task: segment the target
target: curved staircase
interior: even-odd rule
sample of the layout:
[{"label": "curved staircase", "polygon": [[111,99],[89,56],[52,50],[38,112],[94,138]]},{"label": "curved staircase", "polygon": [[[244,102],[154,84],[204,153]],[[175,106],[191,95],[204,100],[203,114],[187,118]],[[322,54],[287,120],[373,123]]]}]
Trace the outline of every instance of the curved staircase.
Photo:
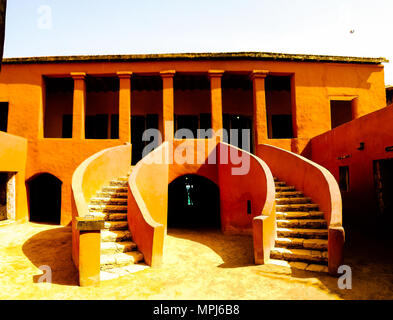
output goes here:
[{"label": "curved staircase", "polygon": [[273,264],[288,265],[292,268],[310,271],[323,272],[328,272],[328,233],[327,224],[322,211],[320,213],[318,204],[312,203],[311,198],[306,197],[292,186],[287,186],[285,182],[274,178],[276,189],[276,205],[277,235],[275,246],[271,251],[270,259]]},{"label": "curved staircase", "polygon": [[104,218],[105,222],[105,229],[101,231],[101,257],[100,269],[103,271],[120,275],[134,272],[140,269],[137,264],[141,267],[147,267],[142,263],[144,259],[143,254],[137,250],[137,246],[132,240],[132,235],[128,229],[127,214],[127,194],[128,190],[127,185],[128,177],[122,177],[115,180],[110,181],[108,185],[103,187],[101,191],[97,192],[96,196],[91,199],[89,206],[89,214],[98,217]]}]

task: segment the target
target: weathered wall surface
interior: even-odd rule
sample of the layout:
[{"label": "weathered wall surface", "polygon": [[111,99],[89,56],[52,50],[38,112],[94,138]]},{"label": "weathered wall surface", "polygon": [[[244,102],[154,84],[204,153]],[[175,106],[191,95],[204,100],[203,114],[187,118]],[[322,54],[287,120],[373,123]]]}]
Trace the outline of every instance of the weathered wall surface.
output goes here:
[{"label": "weathered wall surface", "polygon": [[[349,191],[343,191],[342,193],[344,212],[344,221],[347,214],[358,218],[362,217],[366,217],[378,210],[375,190],[374,185],[373,161],[382,159],[393,158],[392,152],[386,152],[385,147],[393,145],[393,133],[392,129],[393,117],[393,106],[389,106],[383,109],[355,120],[338,127],[331,131],[316,137],[311,140],[312,160],[320,164],[329,170],[333,174],[337,181],[339,181],[339,166],[349,166]],[[362,141],[364,144],[364,150],[357,149]],[[345,157],[345,159],[339,159]]]},{"label": "weathered wall surface", "polygon": [[0,132],[0,171],[5,172],[15,173],[12,183],[15,190],[15,204],[14,219],[18,221],[26,221],[28,218],[28,211],[25,181],[27,151],[27,143],[26,139],[11,135],[6,133]]}]

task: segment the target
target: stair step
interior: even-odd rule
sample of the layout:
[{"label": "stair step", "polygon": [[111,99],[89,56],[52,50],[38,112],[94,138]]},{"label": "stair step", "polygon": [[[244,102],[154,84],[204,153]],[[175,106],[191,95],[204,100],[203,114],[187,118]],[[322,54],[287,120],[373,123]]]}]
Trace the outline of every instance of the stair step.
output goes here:
[{"label": "stair step", "polygon": [[128,222],[126,221],[105,221],[105,223],[104,228],[107,230],[128,230]]},{"label": "stair step", "polygon": [[310,229],[290,228],[277,228],[277,236],[280,237],[302,238],[309,239],[327,239],[328,235],[328,230],[326,229]]},{"label": "stair step", "polygon": [[296,188],[293,186],[276,186],[276,192],[291,191],[296,191]]},{"label": "stair step", "polygon": [[327,225],[326,220],[322,219],[288,219],[283,220],[277,220],[277,226],[281,228],[305,228],[322,229],[327,227]]},{"label": "stair step", "polygon": [[276,210],[280,212],[295,211],[317,211],[319,208],[318,204],[287,204],[283,205],[276,205]]},{"label": "stair step", "polygon": [[114,180],[110,181],[109,185],[112,186],[123,187],[127,187],[128,185],[128,180]]},{"label": "stair step", "polygon": [[276,194],[276,203],[277,205],[292,204],[307,204],[312,202],[311,198],[307,197],[296,197],[282,198],[278,198]]},{"label": "stair step", "polygon": [[297,249],[279,248],[275,248],[271,250],[271,259],[277,259],[291,261],[304,261],[311,262],[326,263],[328,259],[327,251],[314,250],[304,249]]},{"label": "stair step", "polygon": [[286,186],[286,182],[280,181],[275,181],[275,186],[278,187],[282,187]]},{"label": "stair step", "polygon": [[115,242],[128,241],[132,240],[132,236],[130,231],[128,230],[101,230],[101,241],[104,242]]},{"label": "stair step", "polygon": [[307,212],[296,211],[292,212],[288,211],[289,212],[276,212],[276,218],[279,219],[321,219],[325,218],[323,212],[317,211],[305,211]]},{"label": "stair step", "polygon": [[116,192],[127,193],[128,191],[128,187],[116,186],[105,186],[102,188],[102,192],[109,192],[113,193]]},{"label": "stair step", "polygon": [[276,199],[283,198],[293,198],[302,197],[304,196],[302,192],[298,191],[279,191],[281,192],[276,192]]},{"label": "stair step", "polygon": [[127,213],[127,206],[117,205],[89,205],[89,211],[93,211],[105,213]]},{"label": "stair step", "polygon": [[128,181],[129,177],[130,176],[122,176],[124,177],[120,177],[115,180],[117,181]]},{"label": "stair step", "polygon": [[127,221],[127,214],[119,213],[113,213],[109,215],[108,215],[106,220],[111,221]]},{"label": "stair step", "polygon": [[143,255],[141,252],[137,251],[132,251],[130,252],[113,254],[111,255],[101,255],[101,270],[104,270],[116,267],[124,266],[130,264],[134,264],[143,261]]},{"label": "stair step", "polygon": [[126,192],[108,191],[99,191],[101,192],[97,192],[96,196],[99,198],[108,198],[123,199],[127,199],[128,195],[128,193]]},{"label": "stair step", "polygon": [[328,241],[324,239],[313,239],[293,238],[277,238],[275,244],[276,247],[289,248],[301,248],[308,249],[323,250],[327,250],[328,246]]},{"label": "stair step", "polygon": [[95,205],[127,205],[128,200],[126,199],[128,198],[124,198],[106,197],[96,197],[91,199],[90,204]]},{"label": "stair step", "polygon": [[124,241],[122,242],[102,242],[101,245],[101,254],[105,255],[106,254],[112,254],[128,252],[135,250],[136,250],[137,246],[134,242],[130,241]]},{"label": "stair step", "polygon": [[273,259],[269,259],[267,263],[267,265],[271,266],[278,267],[280,271],[283,269],[293,270],[294,269],[302,270],[311,271],[315,272],[328,273],[328,268],[326,265],[316,264],[294,261],[289,261]]}]

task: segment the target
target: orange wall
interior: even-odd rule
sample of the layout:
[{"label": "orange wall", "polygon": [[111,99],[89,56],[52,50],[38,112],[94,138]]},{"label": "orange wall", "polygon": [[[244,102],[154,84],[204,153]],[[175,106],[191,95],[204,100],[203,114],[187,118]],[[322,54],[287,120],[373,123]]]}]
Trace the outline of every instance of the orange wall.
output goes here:
[{"label": "orange wall", "polygon": [[[26,180],[38,173],[47,172],[53,174],[63,182],[62,193],[62,215],[61,222],[64,226],[71,221],[71,189],[70,184],[72,173],[83,160],[102,149],[122,144],[127,141],[117,140],[101,140],[79,141],[72,139],[43,139],[44,115],[43,75],[51,76],[69,76],[71,72],[85,72],[90,75],[115,75],[119,71],[131,71],[135,73],[156,74],[163,70],[175,70],[179,72],[194,72],[205,73],[209,70],[224,70],[228,72],[237,72],[250,73],[254,70],[268,70],[273,74],[293,74],[296,91],[295,103],[297,110],[298,139],[268,140],[262,141],[301,153],[311,137],[324,133],[330,129],[330,109],[329,96],[358,96],[358,114],[362,115],[384,107],[386,103],[383,66],[371,65],[329,63],[258,61],[234,60],[216,61],[202,60],[200,61],[113,62],[59,63],[23,64],[3,64],[0,76],[0,101],[9,102],[9,133],[28,138],[28,160],[26,170]],[[157,93],[154,104],[154,110],[162,105],[159,101],[161,93]],[[145,106],[137,106],[138,97],[135,97],[136,104],[135,111]],[[239,103],[239,109],[243,108]]]},{"label": "orange wall", "polygon": [[28,218],[28,210],[25,183],[25,176],[27,152],[27,140],[16,136],[14,136],[0,131],[0,171],[5,172],[11,172],[16,174],[15,179],[15,220],[20,221],[26,221]]},{"label": "orange wall", "polygon": [[[312,160],[320,164],[329,170],[333,174],[337,181],[339,181],[339,166],[349,166],[350,187],[350,191],[342,193],[344,212],[344,217],[364,217],[376,213],[377,209],[376,194],[374,189],[373,160],[393,158],[393,152],[385,152],[385,147],[393,145],[393,133],[392,129],[393,117],[393,105],[383,109],[342,125],[329,132],[319,136],[311,140]],[[365,146],[364,150],[358,150],[360,142],[364,142]],[[350,157],[342,160],[337,159],[350,154]]]}]

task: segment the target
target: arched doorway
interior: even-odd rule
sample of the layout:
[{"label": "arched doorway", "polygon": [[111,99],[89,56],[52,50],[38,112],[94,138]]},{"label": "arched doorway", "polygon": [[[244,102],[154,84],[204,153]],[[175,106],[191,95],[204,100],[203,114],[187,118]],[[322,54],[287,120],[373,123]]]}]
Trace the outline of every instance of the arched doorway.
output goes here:
[{"label": "arched doorway", "polygon": [[28,181],[29,199],[30,221],[37,222],[55,224],[60,224],[61,212],[61,191],[62,183],[59,179],[52,175],[47,173],[44,173],[34,177]]},{"label": "arched doorway", "polygon": [[176,179],[169,184],[168,191],[168,227],[181,228],[220,228],[220,198],[218,186],[210,180],[204,177],[196,175],[185,175]]}]

